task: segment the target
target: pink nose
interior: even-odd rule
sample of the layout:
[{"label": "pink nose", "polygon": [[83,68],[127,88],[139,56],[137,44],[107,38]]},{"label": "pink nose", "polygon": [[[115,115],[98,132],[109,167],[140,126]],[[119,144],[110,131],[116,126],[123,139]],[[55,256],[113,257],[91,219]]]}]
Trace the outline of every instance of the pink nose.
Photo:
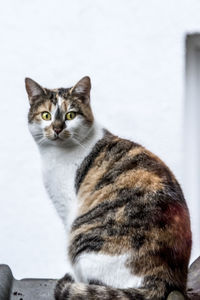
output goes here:
[{"label": "pink nose", "polygon": [[55,126],[54,131],[57,133],[55,134],[59,134],[62,130],[62,128],[56,128]]}]

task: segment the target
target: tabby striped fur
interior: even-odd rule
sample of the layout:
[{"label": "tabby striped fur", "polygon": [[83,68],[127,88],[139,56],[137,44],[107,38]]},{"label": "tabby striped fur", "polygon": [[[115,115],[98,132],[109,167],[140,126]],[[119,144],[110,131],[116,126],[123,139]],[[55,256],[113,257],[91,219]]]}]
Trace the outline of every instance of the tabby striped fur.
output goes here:
[{"label": "tabby striped fur", "polygon": [[[113,299],[156,300],[164,300],[172,290],[179,290],[185,295],[188,265],[191,248],[191,237],[189,213],[181,188],[169,168],[156,156],[138,144],[118,137],[96,125],[93,119],[89,101],[83,101],[83,85],[86,85],[87,99],[90,82],[84,79],[77,84],[82,86],[76,90],[76,94],[73,99],[73,88],[64,90],[64,96],[59,90],[51,90],[55,95],[52,99],[57,99],[56,92],[61,96],[66,108],[73,104],[69,101],[77,101],[90,128],[79,145],[74,146],[74,160],[66,163],[72,166],[74,171],[68,175],[59,177],[64,186],[69,175],[69,181],[72,186],[71,201],[67,200],[69,196],[69,190],[63,190],[63,201],[68,201],[66,208],[66,214],[70,215],[70,205],[74,206],[72,220],[68,226],[68,256],[73,269],[73,276],[68,274],[58,281],[55,291],[55,300],[109,300]],[[38,101],[32,103],[28,122],[34,126],[34,121],[38,116],[37,112],[46,99],[40,97]],[[51,151],[44,144],[40,150],[43,158]],[[30,100],[31,94],[29,81],[27,90]],[[61,151],[70,151],[67,143]],[[52,186],[55,179],[49,178],[48,184]],[[90,136],[89,133],[93,128],[94,134]],[[67,153],[63,160],[63,166],[66,161]],[[97,128],[102,134],[97,135]],[[55,150],[61,146],[56,144]],[[77,148],[80,150],[76,156]],[[45,161],[51,163],[49,158]],[[33,136],[35,131],[31,129]],[[47,170],[45,176],[49,176]]]}]

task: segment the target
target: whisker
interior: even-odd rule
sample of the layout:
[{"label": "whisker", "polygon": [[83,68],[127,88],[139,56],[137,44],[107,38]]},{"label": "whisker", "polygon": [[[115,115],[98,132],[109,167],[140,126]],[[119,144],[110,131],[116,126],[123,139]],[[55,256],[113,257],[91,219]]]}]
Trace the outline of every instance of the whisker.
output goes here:
[{"label": "whisker", "polygon": [[44,137],[43,134],[37,133],[39,134],[34,134],[34,137],[37,138],[43,138]]},{"label": "whisker", "polygon": [[41,145],[45,142],[46,138],[44,137],[42,137],[38,142],[39,145]]},{"label": "whisker", "polygon": [[88,149],[82,144],[81,143],[78,139],[75,133],[73,136],[73,137],[78,144],[85,150]]}]

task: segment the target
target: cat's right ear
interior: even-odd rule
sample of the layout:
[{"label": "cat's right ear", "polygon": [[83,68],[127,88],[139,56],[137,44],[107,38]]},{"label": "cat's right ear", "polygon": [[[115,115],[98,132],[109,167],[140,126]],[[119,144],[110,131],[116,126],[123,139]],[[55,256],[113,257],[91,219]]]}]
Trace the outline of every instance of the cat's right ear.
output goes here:
[{"label": "cat's right ear", "polygon": [[29,100],[30,104],[33,104],[35,100],[36,100],[41,96],[45,95],[46,93],[45,89],[36,82],[33,80],[29,78],[25,78],[25,85]]}]

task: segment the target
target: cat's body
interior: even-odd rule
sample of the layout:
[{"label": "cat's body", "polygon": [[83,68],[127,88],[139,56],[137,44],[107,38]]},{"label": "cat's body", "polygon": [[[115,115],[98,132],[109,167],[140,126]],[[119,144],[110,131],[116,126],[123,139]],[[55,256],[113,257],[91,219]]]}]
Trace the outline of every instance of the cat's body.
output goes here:
[{"label": "cat's body", "polygon": [[29,128],[39,147],[42,159],[44,182],[49,195],[65,225],[67,236],[68,257],[71,263],[75,280],[68,275],[59,281],[55,293],[56,299],[62,300],[67,299],[109,300],[113,299],[158,300],[165,299],[171,290],[177,289],[185,293],[187,274],[187,270],[191,247],[191,234],[188,210],[180,187],[172,173],[159,158],[138,144],[117,137],[105,130],[94,121],[89,102],[90,81],[87,76],[71,89],[64,89],[50,90],[44,89],[30,79],[25,80],[31,106],[29,114]]}]

